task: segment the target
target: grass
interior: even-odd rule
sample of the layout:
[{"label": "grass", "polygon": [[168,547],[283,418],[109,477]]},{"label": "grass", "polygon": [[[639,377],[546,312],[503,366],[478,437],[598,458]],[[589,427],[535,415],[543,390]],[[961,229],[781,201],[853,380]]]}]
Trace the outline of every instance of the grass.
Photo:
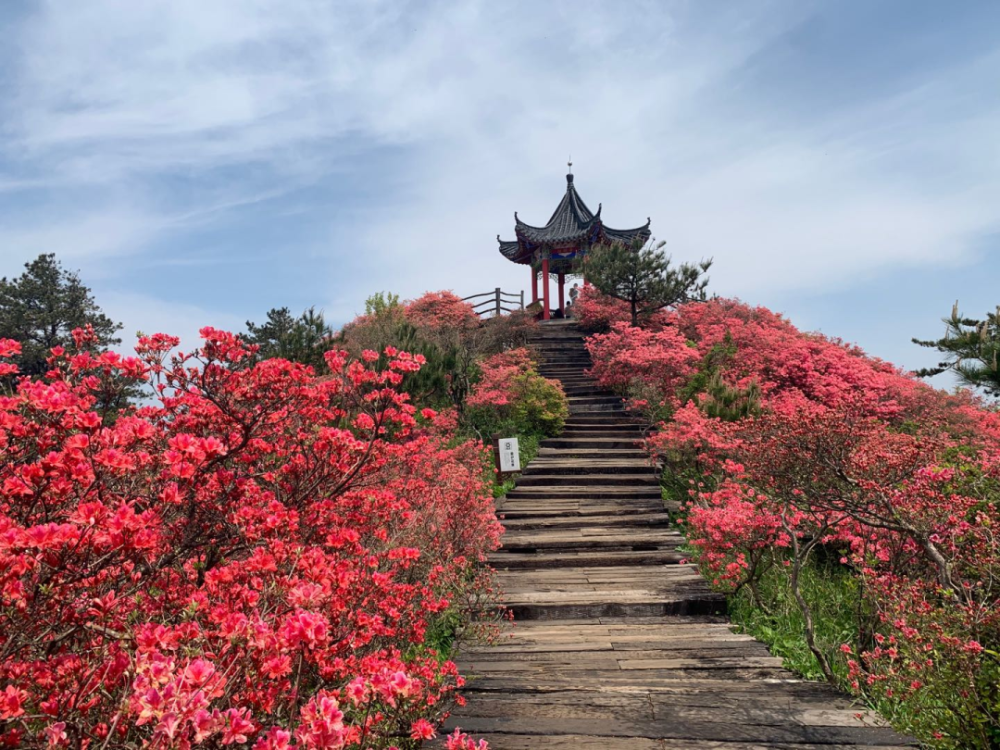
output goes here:
[{"label": "grass", "polygon": [[[522,468],[526,467],[538,454],[540,443],[544,436],[537,435],[523,435],[518,435],[520,464]],[[501,482],[498,475],[493,491],[494,498],[501,498],[514,488],[516,481],[520,474],[507,475]]]},{"label": "grass", "polygon": [[[787,668],[809,679],[823,679],[823,674],[815,657],[806,644],[804,618],[791,592],[787,572],[782,568],[775,568],[767,573],[756,588],[756,595],[747,586],[729,597],[729,610],[732,620],[741,630],[766,643],[774,655],[781,658]],[[800,579],[801,590],[813,614],[817,647],[824,652],[838,678],[846,681],[847,666],[839,650],[842,643],[855,644],[859,641],[858,622],[859,591],[857,578],[848,570],[833,563],[812,562],[803,569]]]}]

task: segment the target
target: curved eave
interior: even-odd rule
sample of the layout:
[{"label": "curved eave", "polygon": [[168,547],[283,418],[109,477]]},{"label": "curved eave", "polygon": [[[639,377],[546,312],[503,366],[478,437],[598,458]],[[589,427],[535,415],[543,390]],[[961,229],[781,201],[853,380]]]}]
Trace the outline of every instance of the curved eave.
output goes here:
[{"label": "curved eave", "polygon": [[585,242],[594,234],[595,225],[591,224],[571,231],[558,233],[532,227],[518,226],[515,231],[519,239],[537,245],[543,245],[547,246]]},{"label": "curved eave", "polygon": [[531,262],[530,253],[522,249],[521,243],[517,241],[503,241],[498,238],[499,250],[504,257],[513,262],[521,264],[527,264]]},{"label": "curved eave", "polygon": [[640,238],[643,242],[648,241],[651,235],[650,226],[650,221],[648,218],[646,224],[632,229],[615,229],[610,227],[604,226],[603,231],[605,239],[610,242],[632,243]]}]

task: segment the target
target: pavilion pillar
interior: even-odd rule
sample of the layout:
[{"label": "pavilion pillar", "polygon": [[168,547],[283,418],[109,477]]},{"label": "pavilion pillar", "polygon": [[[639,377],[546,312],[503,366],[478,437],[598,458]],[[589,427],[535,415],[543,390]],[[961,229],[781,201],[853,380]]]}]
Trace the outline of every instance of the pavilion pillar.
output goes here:
[{"label": "pavilion pillar", "polygon": [[531,282],[532,299],[532,303],[538,302],[539,297],[538,292],[538,278],[537,273],[533,265],[529,264],[532,279]]},{"label": "pavilion pillar", "polygon": [[564,272],[557,275],[558,281],[558,308],[561,314],[565,316],[564,294],[565,276]]},{"label": "pavilion pillar", "polygon": [[542,283],[543,305],[543,320],[547,320],[551,318],[550,307],[549,265],[549,259],[545,257],[542,261]]}]

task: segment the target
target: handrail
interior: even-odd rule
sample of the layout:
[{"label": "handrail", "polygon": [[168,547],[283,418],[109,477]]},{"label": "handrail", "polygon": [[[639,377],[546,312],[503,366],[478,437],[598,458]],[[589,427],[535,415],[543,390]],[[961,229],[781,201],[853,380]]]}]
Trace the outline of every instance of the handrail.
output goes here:
[{"label": "handrail", "polygon": [[[481,316],[492,314],[496,316],[506,313],[511,313],[524,309],[524,292],[516,293],[505,292],[498,287],[491,292],[474,294],[463,298],[463,301],[469,302],[476,314]],[[469,301],[480,298],[486,298],[474,303]],[[518,308],[511,307],[512,304],[519,304]]]}]

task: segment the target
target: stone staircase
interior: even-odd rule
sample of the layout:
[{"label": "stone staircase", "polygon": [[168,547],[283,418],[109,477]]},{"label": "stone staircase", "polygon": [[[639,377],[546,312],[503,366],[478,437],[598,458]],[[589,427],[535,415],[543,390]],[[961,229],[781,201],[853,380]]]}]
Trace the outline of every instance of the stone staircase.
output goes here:
[{"label": "stone staircase", "polygon": [[462,672],[472,678],[465,692],[469,702],[447,724],[487,739],[494,750],[529,748],[722,748],[904,747],[908,742],[867,715],[859,722],[856,707],[824,685],[797,680],[759,641],[732,631],[726,622],[724,597],[712,592],[680,549],[685,540],[672,524],[661,497],[658,473],[637,443],[643,436],[642,426],[624,412],[619,398],[599,388],[585,371],[591,364],[580,332],[570,320],[540,324],[532,342],[540,354],[540,373],[562,382],[570,403],[570,416],[560,437],[546,440],[511,492],[497,505],[506,529],[502,549],[491,556],[515,622],[497,646],[467,646],[458,658]]}]

